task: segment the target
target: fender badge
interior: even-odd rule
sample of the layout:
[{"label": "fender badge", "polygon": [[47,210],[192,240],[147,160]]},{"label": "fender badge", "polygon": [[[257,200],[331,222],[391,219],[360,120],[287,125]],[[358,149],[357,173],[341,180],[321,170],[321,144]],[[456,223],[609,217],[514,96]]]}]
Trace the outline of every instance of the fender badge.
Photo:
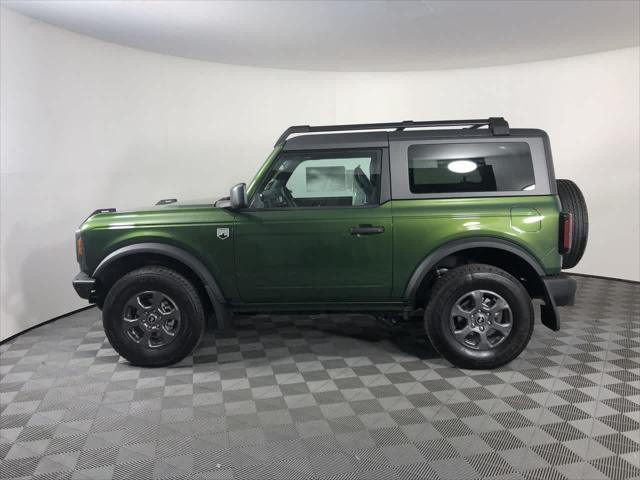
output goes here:
[{"label": "fender badge", "polygon": [[217,228],[217,238],[222,239],[220,240],[225,240],[230,237],[230,233],[229,228]]}]

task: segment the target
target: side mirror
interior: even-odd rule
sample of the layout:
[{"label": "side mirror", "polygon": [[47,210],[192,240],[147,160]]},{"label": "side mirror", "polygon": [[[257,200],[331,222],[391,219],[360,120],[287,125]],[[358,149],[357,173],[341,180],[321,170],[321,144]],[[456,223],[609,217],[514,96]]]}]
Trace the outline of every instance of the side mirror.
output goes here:
[{"label": "side mirror", "polygon": [[232,209],[241,209],[247,207],[246,188],[246,183],[239,183],[232,187],[230,191],[230,205]]}]

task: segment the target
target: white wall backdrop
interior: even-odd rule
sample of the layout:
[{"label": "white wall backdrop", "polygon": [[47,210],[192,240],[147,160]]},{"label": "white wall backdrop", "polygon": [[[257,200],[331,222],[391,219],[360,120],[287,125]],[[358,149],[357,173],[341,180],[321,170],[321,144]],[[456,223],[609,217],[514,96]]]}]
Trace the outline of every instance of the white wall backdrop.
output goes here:
[{"label": "white wall backdrop", "polygon": [[544,128],[551,136],[558,178],[572,178],[582,187],[590,207],[591,231],[588,248],[577,272],[640,280],[639,116],[640,49],[636,48],[553,61],[490,68],[409,73],[320,73],[227,66],[164,56],[113,45],[51,27],[2,8],[1,13],[0,184],[1,300],[0,339],[86,304],[73,293],[70,281],[77,271],[73,246],[73,232],[93,208],[148,205],[164,197],[222,197],[235,182],[249,180],[281,131],[289,125],[500,116],[505,116],[513,126]]}]

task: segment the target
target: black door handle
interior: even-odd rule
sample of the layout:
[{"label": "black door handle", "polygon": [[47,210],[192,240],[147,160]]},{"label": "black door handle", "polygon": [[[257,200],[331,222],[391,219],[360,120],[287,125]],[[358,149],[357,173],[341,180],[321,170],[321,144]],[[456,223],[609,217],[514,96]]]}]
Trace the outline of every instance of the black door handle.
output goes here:
[{"label": "black door handle", "polygon": [[350,227],[349,231],[353,235],[365,235],[380,234],[384,232],[384,227],[380,226],[365,225],[361,225],[357,227]]}]

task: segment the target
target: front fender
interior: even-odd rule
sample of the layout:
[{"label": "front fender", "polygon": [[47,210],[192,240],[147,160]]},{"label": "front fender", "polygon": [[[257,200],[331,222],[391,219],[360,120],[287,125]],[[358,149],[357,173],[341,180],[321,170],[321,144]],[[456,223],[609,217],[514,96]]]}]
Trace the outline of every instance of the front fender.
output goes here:
[{"label": "front fender", "polygon": [[168,244],[147,242],[129,245],[119,248],[106,256],[98,265],[93,272],[92,277],[99,279],[102,275],[112,263],[129,255],[144,253],[151,253],[165,256],[178,261],[186,266],[196,274],[203,283],[208,293],[211,292],[212,300],[225,304],[226,300],[216,280],[201,260],[183,249]]},{"label": "front fender", "polygon": [[214,308],[219,328],[223,328],[228,315],[227,301],[218,283],[210,271],[203,262],[194,255],[181,248],[171,245],[161,243],[147,242],[123,246],[115,250],[106,256],[98,265],[93,272],[92,277],[99,280],[105,273],[112,264],[129,256],[139,254],[154,254],[164,256],[179,262],[186,267],[193,271],[202,283],[207,294]]}]

